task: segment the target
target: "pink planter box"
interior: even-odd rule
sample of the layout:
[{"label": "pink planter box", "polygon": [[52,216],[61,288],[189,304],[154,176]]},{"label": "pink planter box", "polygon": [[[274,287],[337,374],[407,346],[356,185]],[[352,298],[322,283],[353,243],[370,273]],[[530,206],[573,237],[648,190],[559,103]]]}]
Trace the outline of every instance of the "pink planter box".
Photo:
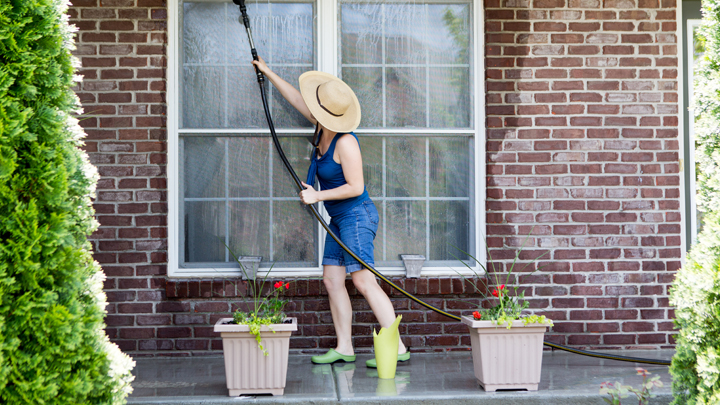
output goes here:
[{"label": "pink planter box", "polygon": [[227,388],[230,396],[238,396],[244,394],[262,394],[283,395],[286,382],[289,352],[289,340],[292,332],[297,330],[297,318],[289,318],[293,323],[270,325],[261,327],[262,344],[269,354],[265,356],[258,346],[254,335],[249,333],[249,327],[245,325],[229,324],[232,318],[222,318],[215,324],[214,331],[221,333],[225,366]]},{"label": "pink planter box", "polygon": [[522,320],[514,320],[510,330],[503,325],[498,326],[491,321],[479,321],[467,316],[463,316],[462,320],[470,329],[474,371],[479,384],[488,392],[500,389],[526,389],[530,391],[538,390],[541,374],[543,343],[544,334],[548,325],[540,324],[533,324],[523,325]]}]

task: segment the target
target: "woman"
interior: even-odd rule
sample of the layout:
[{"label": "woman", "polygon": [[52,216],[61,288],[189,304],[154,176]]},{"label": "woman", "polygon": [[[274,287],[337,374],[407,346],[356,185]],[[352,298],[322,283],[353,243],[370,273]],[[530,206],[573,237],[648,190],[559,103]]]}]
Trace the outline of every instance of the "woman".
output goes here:
[{"label": "woman", "polygon": [[[376,209],[369,197],[364,184],[361,152],[357,137],[352,131],[359,125],[361,114],[358,100],[351,88],[333,75],[316,71],[307,72],[299,77],[300,92],[276,74],[261,59],[252,63],[267,77],[287,101],[312,123],[316,126],[317,143],[308,176],[308,184],[302,183],[305,189],[300,192],[300,199],[305,205],[322,201],[331,218],[330,229],[353,251],[368,264],[374,265],[373,242],[378,227],[379,217]],[[345,285],[346,273],[350,273],[355,286],[366,299],[382,327],[389,327],[396,319],[391,301],[378,284],[373,274],[343,250],[336,241],[328,235],[326,239],[323,260],[323,281],[328,291],[332,316],[337,338],[337,346],[322,355],[311,357],[314,364],[327,364],[339,361],[354,362],[355,358],[351,337],[352,307]],[[410,356],[401,340],[399,346],[398,361],[408,361]],[[318,191],[312,186],[316,174],[323,190]],[[375,358],[365,362],[370,367],[376,367]]]}]

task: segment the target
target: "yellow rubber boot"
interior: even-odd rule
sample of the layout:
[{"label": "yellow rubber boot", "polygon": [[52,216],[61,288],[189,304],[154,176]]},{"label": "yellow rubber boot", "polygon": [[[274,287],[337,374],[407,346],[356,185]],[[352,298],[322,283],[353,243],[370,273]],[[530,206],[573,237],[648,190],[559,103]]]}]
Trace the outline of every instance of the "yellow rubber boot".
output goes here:
[{"label": "yellow rubber boot", "polygon": [[382,328],[378,334],[373,329],[374,350],[379,378],[384,379],[394,379],[396,373],[399,342],[399,326],[402,316],[398,315],[396,319],[389,328]]}]

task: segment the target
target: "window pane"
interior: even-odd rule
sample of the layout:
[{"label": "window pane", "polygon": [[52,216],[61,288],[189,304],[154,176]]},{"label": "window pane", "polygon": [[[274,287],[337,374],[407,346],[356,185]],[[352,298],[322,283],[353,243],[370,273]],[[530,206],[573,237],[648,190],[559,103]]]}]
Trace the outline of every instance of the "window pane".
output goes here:
[{"label": "window pane", "polygon": [[[282,96],[274,87],[272,90],[271,103],[270,107],[274,124],[278,127],[291,128],[308,127],[312,127],[311,123],[288,102]],[[298,79],[301,74],[311,69],[311,64],[306,67],[294,67],[270,66],[278,75],[297,88],[298,86]],[[265,128],[268,125],[263,122]]]},{"label": "window pane", "polygon": [[267,123],[264,111],[259,88],[253,68],[248,66],[234,66],[226,68],[230,78],[227,84],[228,90],[227,113],[228,119],[227,126],[231,128],[258,128],[267,129]]},{"label": "window pane", "polygon": [[473,186],[470,181],[472,169],[471,160],[471,146],[468,137],[439,137],[437,138],[429,138],[429,152],[430,170],[429,189],[431,197],[469,197],[472,193]]},{"label": "window pane", "polygon": [[[234,254],[240,256],[262,256],[262,262],[270,262],[270,201],[232,201],[229,203],[230,211],[230,230],[229,245],[232,249]],[[235,261],[231,256],[228,260]]]},{"label": "window pane", "polygon": [[383,139],[379,137],[359,137],[359,143],[361,148],[363,161],[363,175],[366,188],[370,197],[374,198],[383,196]]},{"label": "window pane", "polygon": [[383,207],[383,202],[376,199],[374,199],[374,203],[379,215],[379,224],[378,228],[374,242],[374,255],[375,263],[376,267],[384,265],[385,257],[385,235],[384,231],[385,227],[384,225],[385,219],[385,211]]},{"label": "window pane", "polygon": [[428,8],[428,23],[426,31],[432,34],[427,36],[430,60],[438,64],[470,64],[469,52],[470,34],[470,25],[469,20],[470,8],[468,4],[430,4]]},{"label": "window pane", "polygon": [[471,126],[470,117],[471,119],[470,108],[471,106],[469,72],[467,68],[429,68],[429,82],[433,84],[429,86],[430,98],[430,127],[437,128],[445,127],[448,128],[466,128]]},{"label": "window pane", "polygon": [[426,163],[425,138],[412,138],[396,137],[387,139],[387,196],[392,197],[422,197],[426,196],[426,178],[425,171]]},{"label": "window pane", "polygon": [[[251,62],[250,47],[244,25],[238,21],[240,21],[241,14],[238,6],[230,2],[227,5],[225,24],[225,29],[227,34],[226,42],[228,62],[237,65],[245,65]],[[271,42],[269,41],[271,24],[270,20],[271,6],[275,3],[261,2],[246,2],[247,9],[253,36],[254,43],[257,51],[268,63],[272,62]]]},{"label": "window pane", "polygon": [[224,138],[204,137],[188,137],[183,139],[183,159],[185,197],[192,198],[209,198],[225,196],[225,142]]},{"label": "window pane", "polygon": [[383,127],[383,89],[382,68],[378,67],[342,67],[342,78],[353,90],[357,96],[361,107],[361,120],[360,127],[366,128],[379,127]]},{"label": "window pane", "polygon": [[382,40],[383,36],[382,15],[383,4],[379,3],[364,3],[360,4],[346,3],[341,6],[341,24],[342,60],[344,64],[377,64],[382,62]]},{"label": "window pane", "polygon": [[[285,154],[301,181],[305,181],[307,176],[307,172],[310,165],[310,154],[312,150],[312,146],[305,137],[280,137],[279,139]],[[273,177],[272,181],[273,187],[273,196],[278,197],[289,197],[298,198],[298,190],[291,176],[287,171],[278,153],[273,146]]]},{"label": "window pane", "polygon": [[385,62],[393,64],[421,64],[426,62],[426,32],[428,32],[426,8],[424,4],[412,4],[386,4],[384,8],[385,18]]},{"label": "window pane", "polygon": [[468,253],[472,252],[470,245],[470,229],[469,222],[470,214],[468,201],[430,201],[430,251],[428,259],[436,261],[440,260],[449,261],[458,259],[465,260],[470,259],[461,250]]},{"label": "window pane", "polygon": [[225,246],[223,244],[226,234],[226,211],[225,202],[216,202],[186,202],[184,209],[185,262],[224,262],[226,258]]},{"label": "window pane", "polygon": [[297,201],[274,201],[273,206],[273,250],[272,261],[283,262],[284,266],[301,267],[317,267],[318,234],[315,219],[298,199]]},{"label": "window pane", "polygon": [[387,126],[392,127],[426,127],[426,103],[427,77],[425,68],[386,68],[387,76],[386,90],[387,92]]},{"label": "window pane", "polygon": [[269,189],[267,181],[269,172],[269,167],[270,139],[266,137],[235,137],[228,140],[229,171],[229,180],[228,185],[230,197],[269,197]]},{"label": "window pane", "polygon": [[225,67],[186,66],[183,70],[183,76],[182,127],[189,128],[216,128],[225,127],[226,90],[224,86],[225,82]]},{"label": "window pane", "polygon": [[386,204],[387,209],[385,214],[387,238],[386,245],[386,256],[387,260],[391,261],[400,259],[399,255],[404,254],[426,254],[426,205],[424,201],[387,201]]},{"label": "window pane", "polygon": [[225,13],[226,5],[222,3],[200,3],[184,2],[183,7],[183,62],[188,63],[218,64],[225,62]]},{"label": "window pane", "polygon": [[272,18],[271,23],[272,37],[271,41],[272,47],[272,63],[300,63],[312,66],[313,62],[313,5],[309,3],[271,3],[272,9]]}]

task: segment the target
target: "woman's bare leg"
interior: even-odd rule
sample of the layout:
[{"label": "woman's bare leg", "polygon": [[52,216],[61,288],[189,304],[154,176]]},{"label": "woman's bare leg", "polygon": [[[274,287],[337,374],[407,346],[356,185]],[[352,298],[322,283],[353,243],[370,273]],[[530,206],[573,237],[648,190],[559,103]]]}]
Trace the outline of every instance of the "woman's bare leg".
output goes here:
[{"label": "woman's bare leg", "polygon": [[323,265],[323,281],[328,293],[332,317],[337,337],[337,346],[335,350],[339,353],[345,355],[353,355],[354,351],[352,343],[352,309],[351,304],[347,290],[345,286],[346,271],[344,266],[339,266]]},{"label": "woman's bare leg", "polygon": [[[366,269],[362,269],[351,273],[353,282],[356,287],[368,302],[380,325],[385,328],[390,327],[396,318],[393,306],[389,298],[378,284],[373,273]],[[398,353],[402,354],[406,352],[406,348],[400,338]]]}]

